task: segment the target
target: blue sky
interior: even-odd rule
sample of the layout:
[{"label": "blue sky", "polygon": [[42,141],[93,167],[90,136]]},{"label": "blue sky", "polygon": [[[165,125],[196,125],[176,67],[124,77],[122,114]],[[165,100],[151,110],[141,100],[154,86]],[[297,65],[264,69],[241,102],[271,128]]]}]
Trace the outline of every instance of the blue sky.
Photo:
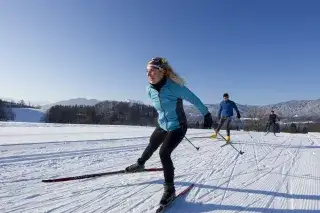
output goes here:
[{"label": "blue sky", "polygon": [[262,1],[245,0],[241,1],[217,0],[186,1],[168,0],[159,1],[145,0],[134,1],[129,0],[89,1],[36,1],[0,1],[0,70],[1,74],[0,97],[5,97],[35,101],[56,101],[78,97],[115,100],[133,99],[150,103],[145,92],[147,81],[145,69],[147,61],[154,56],[166,57],[178,73],[186,79],[188,87],[206,103],[216,103],[221,101],[223,92],[228,92],[234,101],[244,104],[268,104],[297,99],[320,99],[320,24],[319,1],[272,0]]}]

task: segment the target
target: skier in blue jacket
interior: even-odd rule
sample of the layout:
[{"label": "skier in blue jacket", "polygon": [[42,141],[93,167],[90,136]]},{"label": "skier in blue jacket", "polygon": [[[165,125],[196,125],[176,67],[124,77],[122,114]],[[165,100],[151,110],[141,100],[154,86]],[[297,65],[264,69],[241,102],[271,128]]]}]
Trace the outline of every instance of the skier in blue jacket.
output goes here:
[{"label": "skier in blue jacket", "polygon": [[147,93],[158,114],[158,124],[151,136],[148,145],[137,162],[130,166],[126,167],[126,172],[133,172],[143,170],[146,162],[159,147],[161,145],[159,153],[164,173],[164,193],[159,203],[163,205],[167,204],[175,195],[174,178],[174,167],[171,158],[171,154],[185,136],[187,131],[187,121],[183,106],[183,99],[184,99],[196,106],[204,117],[204,128],[211,128],[213,122],[212,117],[206,106],[201,102],[199,98],[184,85],[183,79],[178,76],[173,70],[166,59],[157,57],[149,61],[147,67],[147,73],[149,84],[147,87]]},{"label": "skier in blue jacket", "polygon": [[232,120],[233,112],[234,108],[236,110],[237,114],[237,118],[240,119],[241,117],[240,113],[235,102],[231,101],[229,98],[228,92],[223,95],[224,100],[220,103],[219,113],[218,111],[219,124],[216,130],[215,129],[215,134],[212,135],[213,138],[216,138],[217,133],[219,132],[223,124],[227,121],[226,126],[226,128],[227,136],[225,137],[228,142],[230,141],[230,124]]}]

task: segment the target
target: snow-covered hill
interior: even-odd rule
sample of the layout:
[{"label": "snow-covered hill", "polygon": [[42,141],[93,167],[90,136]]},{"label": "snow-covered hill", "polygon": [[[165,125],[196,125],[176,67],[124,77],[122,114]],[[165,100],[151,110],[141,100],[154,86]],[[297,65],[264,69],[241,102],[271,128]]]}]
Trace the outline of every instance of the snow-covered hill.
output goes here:
[{"label": "snow-covered hill", "polygon": [[142,104],[143,106],[144,103],[142,101],[130,99],[125,99],[124,102],[126,102],[136,104]]},{"label": "snow-covered hill", "polygon": [[28,108],[12,108],[12,110],[15,115],[15,120],[13,121],[20,122],[40,122],[42,117],[43,117],[44,113],[44,111],[40,109]]},{"label": "snow-covered hill", "polygon": [[[0,204],[0,212],[22,212],[26,213],[41,212],[76,212],[141,213],[154,212],[162,194],[163,172],[124,174],[58,183],[42,183],[43,179],[98,173],[123,169],[137,160],[147,145],[153,128],[143,127],[85,125],[69,125],[2,122],[0,134]],[[252,138],[245,132],[231,131],[234,147],[246,152],[241,156],[230,146],[220,147],[224,141],[210,139],[211,130],[194,130],[190,129],[186,137],[201,149],[197,150],[185,139],[172,154],[175,170],[175,185],[178,193],[193,183],[195,185],[193,189],[175,202],[167,212],[171,213],[270,212],[279,213],[290,212],[315,213],[320,211],[320,142],[320,134],[281,134],[277,137],[256,132],[251,132]],[[146,168],[161,167],[158,151],[157,150],[146,164]]]},{"label": "snow-covered hill", "polygon": [[320,116],[320,99],[316,99],[318,100],[294,100],[271,105],[263,106],[261,107],[264,109],[269,109],[273,108],[275,111],[279,111],[280,112],[286,116],[296,116],[294,115],[301,116]]},{"label": "snow-covered hill", "polygon": [[[244,117],[248,116],[250,110],[257,109],[264,115],[268,115],[272,109],[279,115],[286,117],[291,117],[295,116],[302,117],[320,117],[320,99],[315,100],[303,100],[283,102],[281,103],[261,106],[257,106],[238,104],[237,105],[240,111]],[[202,120],[202,118],[198,110],[194,106],[190,105],[185,105],[185,109],[188,116],[193,119],[200,116]],[[213,115],[217,115],[219,108],[219,104],[208,104],[209,111],[213,113]]]}]

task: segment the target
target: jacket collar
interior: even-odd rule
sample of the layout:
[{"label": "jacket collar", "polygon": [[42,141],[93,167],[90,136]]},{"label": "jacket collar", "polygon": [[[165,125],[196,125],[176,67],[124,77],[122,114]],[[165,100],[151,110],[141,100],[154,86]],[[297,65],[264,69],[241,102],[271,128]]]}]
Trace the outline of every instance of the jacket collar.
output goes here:
[{"label": "jacket collar", "polygon": [[152,88],[156,89],[158,92],[160,91],[163,86],[167,83],[167,77],[164,76],[158,83],[154,84],[150,84]]}]

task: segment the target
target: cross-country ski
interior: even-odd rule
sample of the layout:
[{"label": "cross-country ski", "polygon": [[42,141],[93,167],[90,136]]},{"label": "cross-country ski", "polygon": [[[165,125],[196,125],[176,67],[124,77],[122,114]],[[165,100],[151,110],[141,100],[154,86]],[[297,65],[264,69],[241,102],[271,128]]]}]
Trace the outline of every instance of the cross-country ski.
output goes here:
[{"label": "cross-country ski", "polygon": [[152,172],[163,171],[163,169],[161,168],[147,168],[149,169],[144,169],[140,171],[132,172],[127,172],[124,170],[113,171],[109,172],[99,173],[89,174],[77,176],[66,177],[51,179],[47,179],[41,181],[43,182],[61,182],[75,180],[90,178],[105,176],[107,176],[119,174],[125,174],[141,172]]},{"label": "cross-country ski", "polygon": [[194,186],[194,184],[190,184],[190,186],[189,186],[178,194],[173,198],[165,205],[160,205],[157,209],[155,213],[165,213],[178,199],[183,196],[191,190]]}]

